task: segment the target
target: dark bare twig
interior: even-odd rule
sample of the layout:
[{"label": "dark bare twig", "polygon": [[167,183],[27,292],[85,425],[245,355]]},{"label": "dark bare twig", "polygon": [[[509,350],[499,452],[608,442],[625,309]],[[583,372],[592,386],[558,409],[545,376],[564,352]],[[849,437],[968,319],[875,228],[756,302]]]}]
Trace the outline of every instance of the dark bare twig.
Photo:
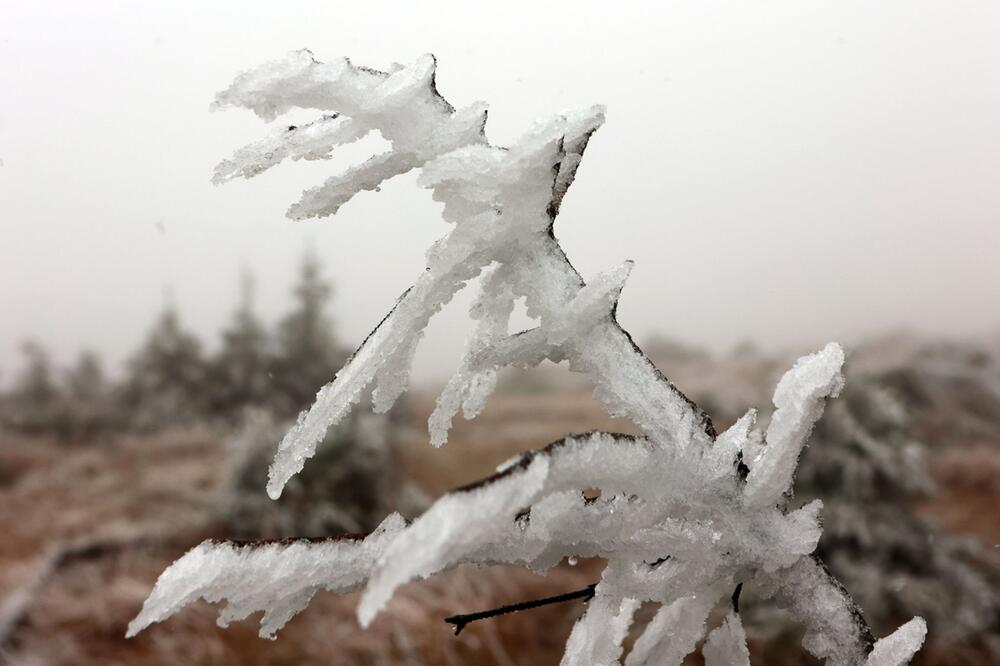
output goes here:
[{"label": "dark bare twig", "polygon": [[743,587],[743,583],[741,582],[736,586],[731,599],[733,611],[736,613],[739,613],[739,605],[741,593]]},{"label": "dark bare twig", "polygon": [[493,609],[474,613],[457,615],[445,618],[445,621],[455,625],[455,635],[459,635],[466,625],[475,621],[510,613],[577,599],[588,601],[594,596],[596,583],[589,585],[585,588],[575,591],[550,597],[503,606]]}]

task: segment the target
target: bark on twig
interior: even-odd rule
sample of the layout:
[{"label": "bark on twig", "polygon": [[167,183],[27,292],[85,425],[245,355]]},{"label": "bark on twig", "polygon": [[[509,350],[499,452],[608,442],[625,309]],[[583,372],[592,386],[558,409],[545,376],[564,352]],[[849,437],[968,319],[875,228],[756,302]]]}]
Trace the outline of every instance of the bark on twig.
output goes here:
[{"label": "bark on twig", "polygon": [[593,583],[582,589],[560,595],[502,606],[494,609],[467,614],[462,614],[445,618],[446,622],[454,625],[454,635],[459,635],[466,625],[475,621],[510,613],[531,609],[547,605],[579,599],[589,600],[594,596],[596,583]]}]

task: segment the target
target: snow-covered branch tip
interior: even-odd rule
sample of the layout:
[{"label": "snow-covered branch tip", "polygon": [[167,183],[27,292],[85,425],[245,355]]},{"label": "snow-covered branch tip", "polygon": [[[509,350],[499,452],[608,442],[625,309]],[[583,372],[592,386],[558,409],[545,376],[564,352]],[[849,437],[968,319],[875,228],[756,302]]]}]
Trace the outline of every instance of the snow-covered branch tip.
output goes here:
[{"label": "snow-covered branch tip", "polygon": [[[365,540],[324,543],[297,542],[250,548],[215,542],[202,543],[166,569],[128,633],[132,635],[197,598],[228,602],[220,614],[222,624],[264,610],[260,635],[271,636],[319,590],[364,590],[358,609],[358,621],[366,627],[402,584],[467,563],[513,563],[542,573],[567,557],[600,557],[608,561],[585,612],[568,638],[563,664],[619,664],[634,611],[645,601],[661,607],[626,658],[625,665],[679,664],[705,634],[709,612],[739,584],[750,585],[800,617],[806,626],[804,647],[830,665],[886,666],[905,663],[920,647],[927,627],[918,617],[877,643],[845,590],[812,555],[820,534],[818,501],[794,509],[788,502],[798,457],[823,406],[841,390],[844,353],[836,343],[802,359],[781,379],[774,397],[776,411],[765,429],[756,425],[754,409],[720,435],[707,416],[654,367],[615,320],[616,307],[631,261],[585,282],[560,248],[553,226],[592,135],[604,122],[604,107],[596,106],[538,121],[508,147],[490,144],[485,134],[486,104],[454,108],[434,88],[436,62],[431,55],[381,71],[355,66],[346,59],[323,64],[301,50],[240,75],[216,100],[217,106],[243,106],[268,121],[292,109],[314,109],[321,115],[314,123],[279,127],[268,138],[241,149],[217,168],[216,181],[255,176],[286,159],[327,159],[336,147],[378,131],[391,148],[307,191],[288,211],[293,219],[328,216],[361,192],[412,169],[420,169],[418,183],[444,204],[443,218],[454,226],[426,252],[426,268],[279,444],[266,488],[273,498],[313,454],[325,434],[369,391],[376,411],[387,410],[406,388],[414,351],[430,318],[473,278],[481,277],[480,292],[469,313],[477,323],[458,369],[440,397],[429,424],[432,444],[443,445],[453,416],[475,417],[493,391],[500,367],[529,367],[548,359],[590,376],[598,398],[612,415],[629,417],[642,431],[641,438],[600,432],[568,437],[535,452],[516,457],[490,478],[446,494],[410,526],[394,515]],[[749,664],[741,618],[735,607],[721,625],[710,632],[703,651],[707,664]],[[537,327],[512,334],[509,329],[514,301],[523,298]],[[597,500],[584,498],[586,488],[600,488]]]}]

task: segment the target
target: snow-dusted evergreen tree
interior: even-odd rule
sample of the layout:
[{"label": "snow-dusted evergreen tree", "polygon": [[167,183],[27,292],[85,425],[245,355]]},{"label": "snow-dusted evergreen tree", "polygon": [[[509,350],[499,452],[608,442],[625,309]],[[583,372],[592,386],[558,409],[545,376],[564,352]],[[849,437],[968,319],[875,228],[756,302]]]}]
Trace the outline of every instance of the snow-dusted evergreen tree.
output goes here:
[{"label": "snow-dusted evergreen tree", "polygon": [[310,403],[316,393],[343,364],[346,355],[337,341],[327,309],[333,287],[323,278],[320,263],[311,251],[303,255],[299,279],[293,290],[294,308],[279,324],[277,334],[277,347],[272,362],[274,397],[279,404],[272,405],[282,414],[293,415]]},{"label": "snow-dusted evergreen tree", "polygon": [[204,358],[199,340],[183,327],[179,314],[173,306],[167,306],[154,325],[143,345],[129,361],[127,378],[121,390],[121,399],[131,426],[140,429],[153,429],[190,423],[201,417],[205,413],[208,366]]},{"label": "snow-dusted evergreen tree", "polygon": [[819,423],[796,480],[801,496],[825,498],[824,533],[817,550],[854,593],[874,626],[887,626],[907,612],[924,614],[936,629],[937,643],[948,647],[981,643],[999,657],[997,637],[1000,626],[1000,588],[986,563],[986,551],[973,539],[964,539],[941,532],[926,520],[904,509],[905,505],[933,494],[934,486],[924,462],[924,444],[913,439],[909,412],[894,392],[884,386],[881,377],[856,377]]},{"label": "snow-dusted evergreen tree", "polygon": [[387,416],[369,413],[354,413],[330,430],[313,463],[291,480],[278,500],[271,500],[263,491],[275,441],[291,424],[287,421],[277,421],[265,411],[251,413],[231,443],[232,454],[224,499],[218,509],[220,519],[230,535],[240,538],[263,538],[270,539],[295,537],[318,538],[346,532],[355,533],[373,530],[390,510],[398,509],[415,516],[411,499],[419,499],[412,487],[401,482],[399,466],[393,459],[391,441],[395,426]]},{"label": "snow-dusted evergreen tree", "polygon": [[66,372],[64,380],[65,408],[68,434],[72,437],[80,439],[87,439],[99,433],[108,431],[115,423],[116,418],[112,387],[105,374],[99,357],[91,351],[84,351],[79,356],[74,366]]},{"label": "snow-dusted evergreen tree", "polygon": [[[493,476],[446,494],[411,525],[392,514],[368,537],[243,545],[208,540],[166,570],[129,630],[130,636],[198,598],[228,601],[219,618],[223,624],[263,609],[261,636],[271,636],[322,589],[339,592],[363,588],[357,618],[367,626],[402,584],[466,563],[515,563],[543,573],[566,557],[599,556],[608,562],[585,613],[567,640],[564,664],[618,664],[635,609],[646,600],[661,607],[626,658],[626,665],[678,664],[703,635],[710,611],[741,585],[754,586],[801,618],[806,628],[804,647],[830,664],[903,664],[919,649],[927,628],[917,617],[877,643],[847,593],[812,554],[820,534],[818,500],[794,511],[786,508],[798,456],[826,400],[841,390],[843,351],[835,343],[801,360],[780,381],[774,396],[775,412],[766,430],[755,428],[753,409],[724,433],[650,363],[614,318],[618,297],[632,264],[627,261],[585,283],[560,248],[552,226],[590,138],[605,120],[601,106],[568,113],[537,123],[508,148],[490,144],[485,136],[486,107],[482,102],[457,110],[435,91],[433,56],[383,72],[352,65],[346,58],[324,65],[302,50],[241,75],[217,99],[219,106],[242,106],[269,120],[293,108],[317,109],[325,114],[310,124],[278,128],[270,137],[240,150],[217,170],[216,181],[255,176],[285,159],[322,159],[336,147],[377,130],[392,148],[306,192],[288,213],[298,219],[330,215],[361,190],[376,190],[384,180],[419,167],[419,184],[432,190],[453,229],[427,251],[427,268],[282,440],[269,473],[268,492],[274,498],[315,452],[324,435],[370,389],[375,410],[386,411],[406,388],[412,354],[430,318],[473,278],[481,276],[481,292],[470,313],[478,323],[458,370],[444,390],[429,424],[432,444],[444,444],[452,417],[461,409],[468,419],[480,411],[495,385],[498,368],[564,361],[593,380],[596,395],[612,414],[629,417],[645,434],[639,438],[607,433],[574,435],[508,461]],[[740,615],[735,609],[708,637],[703,653],[709,665],[749,664]],[[509,333],[509,315],[520,297],[539,324],[530,330]],[[596,499],[583,494],[594,487],[602,491]]]},{"label": "snow-dusted evergreen tree", "polygon": [[240,276],[240,301],[232,316],[231,321],[222,333],[222,343],[219,352],[211,361],[211,380],[210,401],[214,412],[234,417],[247,407],[259,407],[265,405],[272,394],[270,343],[268,332],[255,313],[253,305],[254,286],[253,277],[247,270]]},{"label": "snow-dusted evergreen tree", "polygon": [[[902,338],[884,341],[884,346],[895,345],[876,368],[883,382],[892,387],[919,416],[923,426],[936,444],[949,445],[992,439],[1000,433],[1000,345],[940,343],[929,345]],[[942,413],[953,417],[941,419]]]},{"label": "snow-dusted evergreen tree", "polygon": [[29,340],[24,342],[21,347],[24,364],[4,402],[4,425],[13,429],[31,433],[51,432],[59,428],[64,414],[64,400],[55,378],[48,352],[39,342]]}]

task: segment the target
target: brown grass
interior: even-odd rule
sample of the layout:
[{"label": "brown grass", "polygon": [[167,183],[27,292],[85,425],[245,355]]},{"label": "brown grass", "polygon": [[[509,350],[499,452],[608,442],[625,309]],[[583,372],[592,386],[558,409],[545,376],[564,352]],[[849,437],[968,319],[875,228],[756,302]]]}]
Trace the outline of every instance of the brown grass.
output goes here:
[{"label": "brown grass", "polygon": [[1000,448],[994,444],[944,450],[938,453],[931,461],[931,470],[939,485],[940,490],[932,500],[921,506],[923,512],[934,517],[948,530],[956,533],[977,535],[985,544],[1000,548],[1000,453]]},{"label": "brown grass", "polygon": [[[362,632],[353,616],[358,595],[321,594],[271,642],[257,638],[257,617],[223,629],[215,627],[215,608],[199,603],[128,641],[123,638],[126,624],[137,612],[160,572],[187,548],[220,531],[213,521],[214,496],[226,467],[222,433],[198,429],[149,438],[129,438],[97,445],[70,447],[53,442],[6,439],[0,442],[0,587],[0,601],[25,590],[29,602],[20,609],[7,640],[0,647],[0,662],[14,666],[147,664],[156,665],[408,664],[557,665],[566,639],[584,604],[571,602],[475,623],[455,638],[443,617],[575,590],[599,578],[601,562],[589,561],[572,568],[565,563],[543,577],[514,567],[466,568],[404,587],[370,629]],[[635,432],[629,423],[607,417],[586,390],[576,389],[560,394],[498,394],[475,421],[456,418],[450,444],[437,451],[426,444],[425,421],[434,401],[418,394],[413,401],[414,423],[396,455],[405,475],[434,496],[487,474],[513,454],[543,445],[568,433],[599,429]],[[952,530],[975,533],[993,544],[1000,538],[1000,523],[995,519],[1000,493],[1000,454],[995,446],[966,451],[951,450],[934,460],[933,471],[944,489],[939,498],[919,507]],[[754,663],[775,666],[815,663],[783,642],[752,641]],[[936,665],[985,663],[952,651],[944,654],[924,653],[921,664]],[[646,606],[627,646],[655,609]],[[38,579],[47,562],[54,565]]]}]

